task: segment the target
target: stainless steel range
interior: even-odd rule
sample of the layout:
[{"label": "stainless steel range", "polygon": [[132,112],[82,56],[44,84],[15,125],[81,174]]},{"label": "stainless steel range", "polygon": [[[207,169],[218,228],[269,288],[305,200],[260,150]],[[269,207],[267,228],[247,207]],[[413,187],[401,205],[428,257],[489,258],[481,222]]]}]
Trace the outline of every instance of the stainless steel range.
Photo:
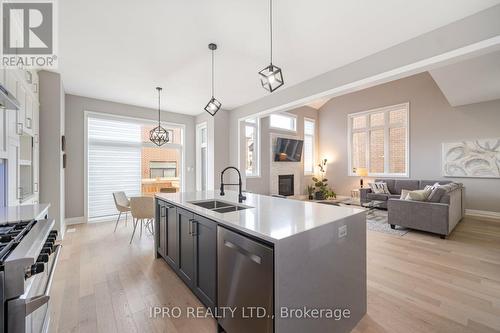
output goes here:
[{"label": "stainless steel range", "polygon": [[0,225],[0,289],[1,307],[0,316],[1,322],[0,333],[48,332],[50,317],[49,303],[50,298],[49,294],[61,246],[56,244],[57,231],[53,230],[54,220],[44,219],[38,220],[24,221]]}]

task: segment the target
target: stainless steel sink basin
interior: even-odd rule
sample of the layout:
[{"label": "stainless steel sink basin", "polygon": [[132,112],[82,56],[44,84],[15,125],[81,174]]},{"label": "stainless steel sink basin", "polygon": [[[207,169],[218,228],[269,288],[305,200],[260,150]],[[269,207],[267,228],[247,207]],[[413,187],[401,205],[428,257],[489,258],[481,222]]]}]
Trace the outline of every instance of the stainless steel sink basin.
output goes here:
[{"label": "stainless steel sink basin", "polygon": [[207,209],[216,209],[226,207],[235,207],[234,205],[222,201],[216,200],[208,200],[204,201],[193,201],[188,203]]},{"label": "stainless steel sink basin", "polygon": [[220,213],[224,213],[233,212],[246,209],[252,207],[240,206],[228,206],[230,207],[226,207],[215,209],[211,209],[215,212]]},{"label": "stainless steel sink basin", "polygon": [[241,205],[237,205],[230,203],[218,200],[206,200],[202,201],[192,201],[188,203],[207,209],[209,209],[215,212],[220,213],[226,213],[238,211],[250,208],[254,208],[253,207]]}]

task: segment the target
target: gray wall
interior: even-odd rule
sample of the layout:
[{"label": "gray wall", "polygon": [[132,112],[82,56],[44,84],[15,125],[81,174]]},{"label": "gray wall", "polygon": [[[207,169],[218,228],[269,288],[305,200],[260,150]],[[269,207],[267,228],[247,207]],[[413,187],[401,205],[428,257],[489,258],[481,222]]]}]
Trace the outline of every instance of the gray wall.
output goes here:
[{"label": "gray wall", "polygon": [[[303,140],[304,134],[304,117],[318,120],[318,111],[315,109],[307,106],[303,106],[286,112],[297,115],[297,132],[282,131],[269,127],[269,116],[263,117],[260,121],[260,158],[261,176],[256,178],[246,178],[246,189],[251,192],[262,194],[270,194],[270,167],[271,159],[270,152],[272,148],[271,145],[271,134],[282,134],[286,136],[296,136]],[[303,167],[303,159],[300,165],[302,177],[300,182],[303,192],[305,192],[305,186],[311,182],[310,180],[312,176],[304,176]],[[244,156],[242,153],[240,165],[244,165]],[[318,134],[318,121],[316,121],[316,131]],[[318,159],[318,149],[316,149],[316,159]],[[316,147],[318,147],[318,140],[316,141]],[[300,193],[296,193],[296,195],[303,194],[302,192]],[[244,135],[243,130],[240,135]],[[318,139],[318,135],[316,135],[316,139]]]},{"label": "gray wall", "polygon": [[[405,102],[410,102],[410,179],[443,179],[441,172],[441,146],[442,142],[481,138],[492,138],[500,136],[500,100],[459,107],[451,107],[430,75],[426,72],[417,75],[335,98],[326,103],[319,111],[319,138],[321,154],[330,157],[326,175],[336,191],[341,194],[349,195],[351,190],[359,187],[359,177],[347,177],[347,114]],[[466,190],[466,209],[500,212],[500,179],[450,178],[453,180],[464,183]]]},{"label": "gray wall", "polygon": [[[84,216],[84,144],[85,140],[84,133],[84,111],[100,112],[109,114],[154,120],[157,119],[157,110],[89,98],[66,94],[66,118],[65,122],[66,134],[67,167],[66,168],[66,216],[67,218]],[[194,170],[195,162],[195,117],[186,115],[168,112],[162,112],[162,120],[175,123],[185,124],[186,126],[184,149],[185,151],[185,185],[186,191],[191,191],[195,189],[195,174]]]},{"label": "gray wall", "polygon": [[208,172],[209,174],[208,189],[218,189],[220,186],[220,174],[223,169],[229,165],[229,113],[225,110],[219,110],[213,118],[208,112],[204,112],[196,116],[196,125],[205,122],[207,123],[208,149]]},{"label": "gray wall", "polygon": [[229,115],[227,111],[222,110],[218,112],[214,118],[214,145],[215,149],[214,154],[214,188],[219,190],[220,184],[220,175],[223,169],[229,165]]}]

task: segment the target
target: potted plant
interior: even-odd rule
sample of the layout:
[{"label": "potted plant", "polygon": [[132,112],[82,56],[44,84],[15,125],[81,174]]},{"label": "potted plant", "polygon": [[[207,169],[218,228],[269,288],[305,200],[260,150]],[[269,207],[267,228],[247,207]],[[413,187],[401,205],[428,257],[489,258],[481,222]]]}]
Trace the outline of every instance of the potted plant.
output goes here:
[{"label": "potted plant", "polygon": [[327,159],[323,159],[318,165],[321,176],[320,178],[312,177],[312,178],[316,192],[315,193],[315,200],[323,200],[327,199],[331,197],[336,198],[336,194],[328,185],[328,179],[325,178]]},{"label": "potted plant", "polygon": [[306,189],[308,193],[308,198],[309,200],[313,200],[314,198],[313,193],[314,195],[315,187],[312,185],[308,185],[306,188]]},{"label": "potted plant", "polygon": [[327,181],[329,181],[325,178],[318,179],[317,177],[313,177],[312,179],[314,182],[315,194],[314,198],[316,199],[314,200],[322,200],[327,199],[325,195],[327,191]]}]

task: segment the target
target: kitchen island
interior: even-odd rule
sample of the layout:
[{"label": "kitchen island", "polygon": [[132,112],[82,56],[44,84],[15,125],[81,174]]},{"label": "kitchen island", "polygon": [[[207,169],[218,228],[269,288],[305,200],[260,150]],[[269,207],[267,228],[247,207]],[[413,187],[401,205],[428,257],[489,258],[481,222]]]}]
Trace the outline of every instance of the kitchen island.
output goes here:
[{"label": "kitchen island", "polygon": [[[217,309],[237,308],[236,317],[226,316],[218,318],[219,330],[229,332],[349,332],[366,313],[366,219],[364,210],[352,207],[341,207],[286,199],[248,193],[244,203],[238,203],[238,193],[228,191],[224,197],[213,191],[156,194],[155,255],[165,260],[207,308],[213,311]],[[262,319],[256,311],[249,311],[253,307],[261,309]]]}]

